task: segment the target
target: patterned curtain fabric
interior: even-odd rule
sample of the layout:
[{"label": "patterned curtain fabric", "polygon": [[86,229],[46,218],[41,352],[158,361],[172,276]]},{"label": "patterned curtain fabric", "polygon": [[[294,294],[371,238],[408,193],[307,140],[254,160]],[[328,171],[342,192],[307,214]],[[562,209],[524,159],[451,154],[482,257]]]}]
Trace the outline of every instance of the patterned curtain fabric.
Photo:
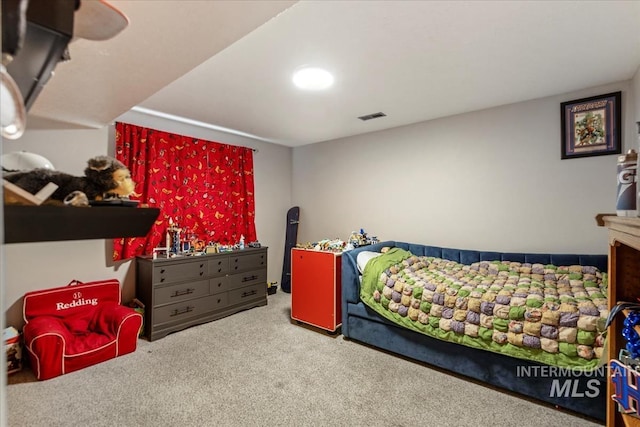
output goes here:
[{"label": "patterned curtain fabric", "polygon": [[170,219],[184,231],[188,230],[205,243],[237,244],[242,234],[247,242],[257,240],[254,220],[255,210],[252,149],[203,140],[123,123],[116,122],[116,158],[128,167],[136,184],[135,194],[130,198],[160,209],[159,217],[146,237],[114,239],[113,260],[120,260],[151,253],[153,248],[165,246],[166,233]]}]

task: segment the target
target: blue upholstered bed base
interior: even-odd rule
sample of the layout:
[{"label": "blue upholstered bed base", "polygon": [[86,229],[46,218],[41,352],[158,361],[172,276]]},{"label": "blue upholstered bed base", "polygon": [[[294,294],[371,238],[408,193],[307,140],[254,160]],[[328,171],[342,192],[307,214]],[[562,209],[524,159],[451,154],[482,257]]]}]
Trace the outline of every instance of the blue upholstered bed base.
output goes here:
[{"label": "blue upholstered bed base", "polygon": [[487,252],[446,248],[390,241],[386,241],[344,252],[342,256],[342,333],[345,338],[357,341],[450,371],[515,393],[573,411],[589,417],[604,421],[606,405],[606,381],[604,368],[591,372],[573,372],[507,356],[443,341],[397,326],[380,316],[361,302],[359,297],[360,283],[356,261],[358,253],[364,250],[377,251],[386,246],[400,247],[420,256],[434,256],[467,264],[484,260],[502,260],[561,265],[591,265],[607,272],[607,255],[535,254]]}]

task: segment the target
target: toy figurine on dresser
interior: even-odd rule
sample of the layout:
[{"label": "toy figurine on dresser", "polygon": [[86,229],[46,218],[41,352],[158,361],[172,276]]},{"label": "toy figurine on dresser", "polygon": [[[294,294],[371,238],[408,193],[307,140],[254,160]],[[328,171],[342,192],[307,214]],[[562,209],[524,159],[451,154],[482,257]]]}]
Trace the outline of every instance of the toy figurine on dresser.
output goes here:
[{"label": "toy figurine on dresser", "polygon": [[177,223],[174,223],[172,217],[169,220],[169,226],[167,230],[166,242],[168,250],[170,254],[175,255],[179,253],[181,248],[180,247],[180,235],[182,230]]}]

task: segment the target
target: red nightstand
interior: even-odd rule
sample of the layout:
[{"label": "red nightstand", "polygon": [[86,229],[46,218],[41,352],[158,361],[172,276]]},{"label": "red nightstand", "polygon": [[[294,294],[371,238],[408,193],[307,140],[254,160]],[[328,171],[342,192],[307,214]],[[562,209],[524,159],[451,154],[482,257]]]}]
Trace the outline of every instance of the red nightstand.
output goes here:
[{"label": "red nightstand", "polygon": [[293,248],[291,258],[292,265],[291,272],[291,299],[292,303],[291,314],[292,319],[312,325],[331,332],[335,332],[341,324],[342,320],[341,305],[341,253],[326,252],[297,248]]}]

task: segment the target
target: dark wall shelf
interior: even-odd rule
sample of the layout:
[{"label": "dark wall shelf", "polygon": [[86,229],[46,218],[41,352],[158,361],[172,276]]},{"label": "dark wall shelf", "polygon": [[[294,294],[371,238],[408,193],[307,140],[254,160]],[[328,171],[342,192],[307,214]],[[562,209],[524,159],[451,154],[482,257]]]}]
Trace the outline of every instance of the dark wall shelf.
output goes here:
[{"label": "dark wall shelf", "polygon": [[139,208],[115,206],[111,207],[104,207],[38,206],[4,205],[4,243],[24,243],[28,242],[103,239],[146,236],[161,211],[157,208]]}]

